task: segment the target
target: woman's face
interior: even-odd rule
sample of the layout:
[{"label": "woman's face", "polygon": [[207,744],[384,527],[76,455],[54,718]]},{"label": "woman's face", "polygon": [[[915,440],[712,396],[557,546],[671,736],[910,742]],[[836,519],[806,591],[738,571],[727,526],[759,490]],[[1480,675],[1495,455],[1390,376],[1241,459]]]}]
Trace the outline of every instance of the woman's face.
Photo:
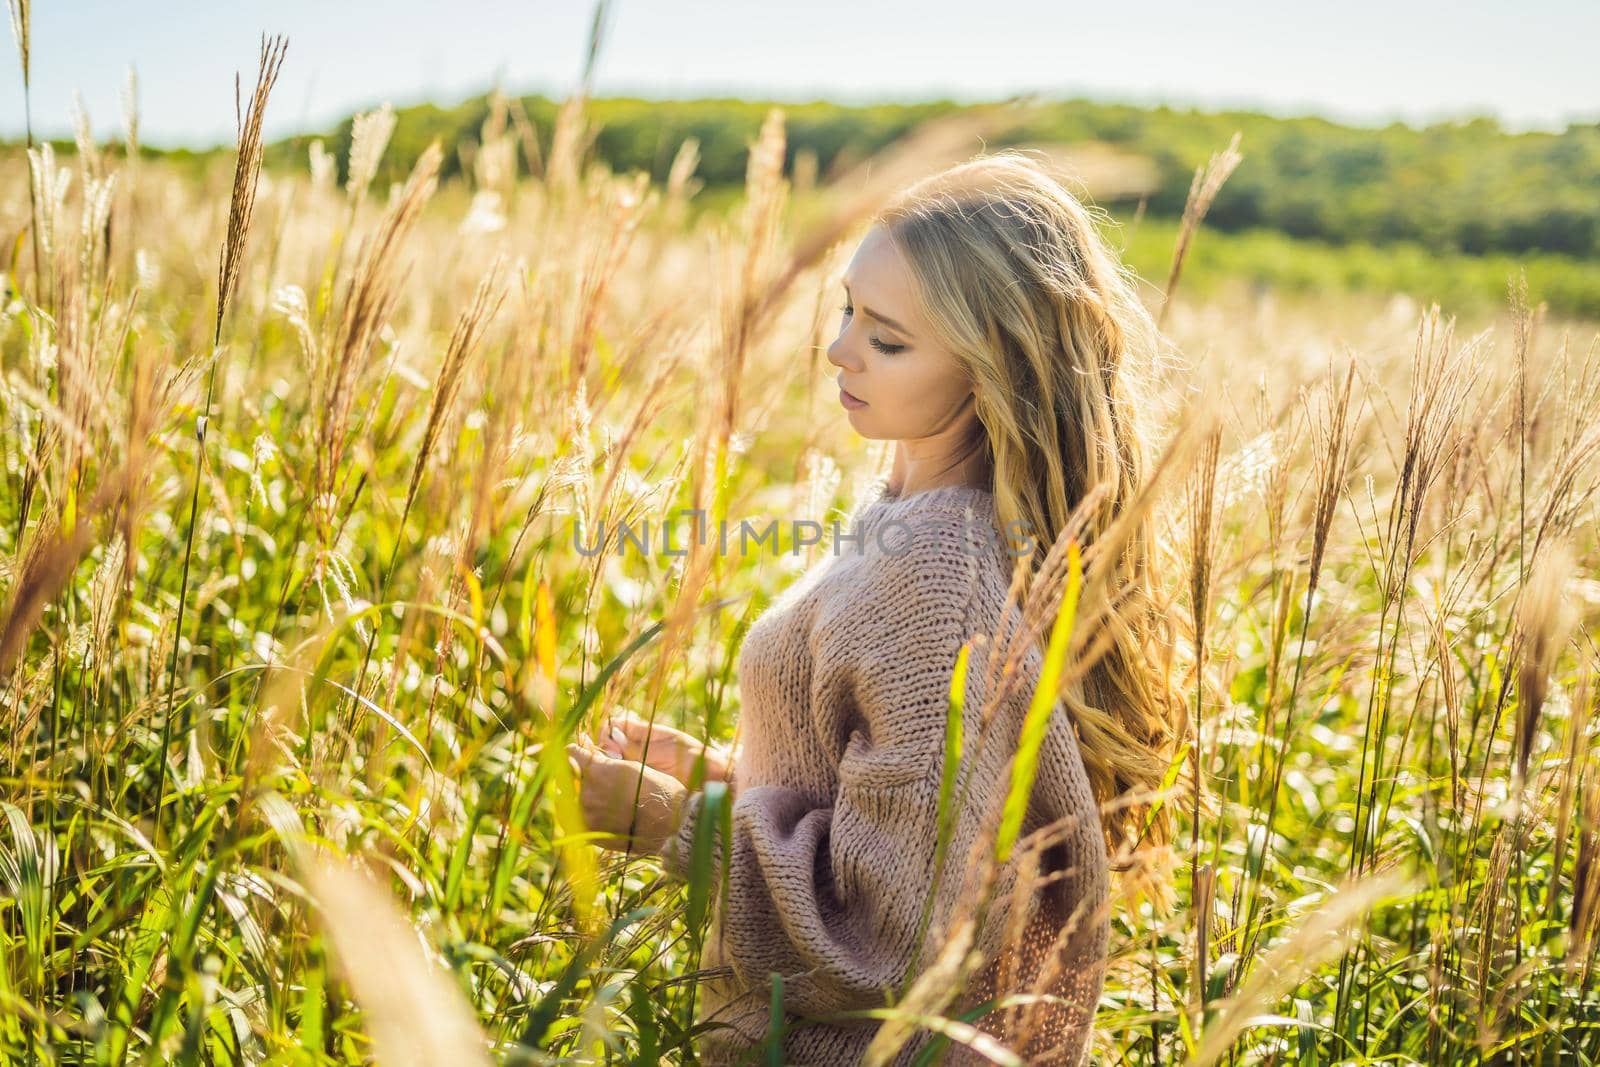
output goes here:
[{"label": "woman's face", "polygon": [[828,359],[838,370],[836,381],[845,394],[839,397],[854,428],[865,438],[904,441],[930,437],[961,428],[961,424],[976,417],[967,402],[973,386],[955,357],[938,345],[914,304],[908,270],[880,224],[872,228],[860,244],[845,274],[840,332],[828,350]]}]

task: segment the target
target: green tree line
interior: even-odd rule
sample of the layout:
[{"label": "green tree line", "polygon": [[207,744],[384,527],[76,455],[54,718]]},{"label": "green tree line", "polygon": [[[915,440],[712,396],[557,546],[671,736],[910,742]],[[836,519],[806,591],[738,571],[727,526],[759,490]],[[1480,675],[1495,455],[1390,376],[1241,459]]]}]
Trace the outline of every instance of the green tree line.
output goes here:
[{"label": "green tree line", "polygon": [[[1159,178],[1145,209],[1158,218],[1179,216],[1195,169],[1239,130],[1244,160],[1217,195],[1206,225],[1221,232],[1267,229],[1332,243],[1411,242],[1440,253],[1555,253],[1581,258],[1600,257],[1600,123],[1570,125],[1562,132],[1507,132],[1492,118],[1433,124],[1420,129],[1398,122],[1379,128],[1344,126],[1320,117],[1281,118],[1247,111],[1215,112],[1074,100],[1047,103],[1036,118],[993,143],[1102,141],[1151,160]],[[700,146],[697,176],[711,188],[742,183],[748,148],[772,102],[734,99],[663,101],[615,97],[589,100],[595,156],[618,172],[639,169],[663,181],[679,144],[693,136]],[[814,155],[820,172],[883,148],[927,120],[961,109],[957,102],[852,106],[823,102],[785,103],[788,166],[803,152]],[[445,174],[458,171],[489,110],[485,95],[450,106],[426,104],[401,109],[380,180],[399,179],[429,141],[438,136],[451,151]],[[540,151],[546,153],[560,101],[535,94],[519,98]],[[308,135],[272,144],[268,164],[303,163]],[[323,136],[343,166],[352,127],[348,118]],[[1106,208],[1132,207],[1131,198],[1102,200]]]}]

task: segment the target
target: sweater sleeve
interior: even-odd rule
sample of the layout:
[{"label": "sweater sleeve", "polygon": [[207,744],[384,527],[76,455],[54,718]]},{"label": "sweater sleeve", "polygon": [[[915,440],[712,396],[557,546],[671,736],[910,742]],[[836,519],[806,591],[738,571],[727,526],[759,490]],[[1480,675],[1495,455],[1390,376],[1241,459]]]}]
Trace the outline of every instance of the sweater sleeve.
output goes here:
[{"label": "sweater sleeve", "polygon": [[[747,988],[764,987],[773,970],[783,975],[786,1008],[810,1016],[885,1004],[885,991],[900,988],[911,961],[925,897],[931,887],[949,682],[970,616],[974,559],[958,554],[952,537],[937,529],[916,531],[903,554],[875,557],[871,569],[843,603],[826,605],[813,638],[812,716],[824,748],[840,752],[835,795],[823,803],[781,785],[744,783],[733,798],[731,855],[719,953]],[[690,794],[678,830],[661,849],[665,872],[687,882],[704,791]],[[958,824],[939,892],[946,898],[958,890],[957,848],[973,829]],[[721,829],[708,823],[713,855],[712,892],[721,893]],[[978,707],[981,669],[970,669],[966,697],[969,714]],[[919,966],[931,961],[926,947]]]}]

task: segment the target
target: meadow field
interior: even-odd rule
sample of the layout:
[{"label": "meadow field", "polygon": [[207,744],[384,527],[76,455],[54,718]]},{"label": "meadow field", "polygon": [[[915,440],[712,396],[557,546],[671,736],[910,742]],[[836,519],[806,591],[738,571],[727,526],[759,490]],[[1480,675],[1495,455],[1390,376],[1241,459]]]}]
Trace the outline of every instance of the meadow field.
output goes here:
[{"label": "meadow field", "polygon": [[[740,709],[734,658],[744,626],[825,549],[761,546],[746,554],[579,551],[573,533],[700,508],[713,520],[842,519],[890,458],[843,418],[827,361],[843,271],[871,206],[915,176],[976,151],[995,114],[958,115],[834,182],[791,188],[779,110],[749,149],[746,188],[724,210],[694,211],[696,145],[682,144],[664,185],[595,164],[581,95],[564,107],[535,170],[504,107],[493,110],[474,144],[430,146],[400,182],[374,183],[390,129],[383,109],[360,118],[348,159],[316,143],[299,166],[260,170],[259,120],[272,80],[246,77],[238,157],[198,178],[84,134],[76,152],[12,154],[0,166],[0,935],[0,1050],[15,1063],[690,1063],[708,886],[665,880],[654,859],[599,849],[583,835],[563,743],[622,707],[719,742],[734,738]],[[1207,232],[1109,218],[1171,345],[1158,369],[1170,453],[1159,495],[1193,659],[1219,686],[1191,685],[1195,730],[1165,795],[1179,829],[1150,882],[1121,883],[1093,1057],[1103,1064],[1600,1063],[1600,746],[1596,746],[1600,325],[1549,314],[1535,276],[1508,271],[1497,311],[1468,313],[1377,290],[1275,289],[1205,259]],[[1180,242],[1195,249],[1171,293],[1168,272]],[[465,150],[462,177],[440,180],[441,159]]]}]

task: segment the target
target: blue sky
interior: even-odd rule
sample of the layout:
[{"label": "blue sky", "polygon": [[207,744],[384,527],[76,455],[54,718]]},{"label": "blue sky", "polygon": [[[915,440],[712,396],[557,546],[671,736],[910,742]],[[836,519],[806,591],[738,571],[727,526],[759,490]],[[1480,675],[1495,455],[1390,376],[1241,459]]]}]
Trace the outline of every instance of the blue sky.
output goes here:
[{"label": "blue sky", "polygon": [[[1509,3],[1343,0],[1336,4],[1146,0],[1138,3],[1004,2],[953,4],[668,0],[613,3],[595,80],[595,93],[653,96],[728,95],[841,100],[992,99],[1021,91],[1201,107],[1249,107],[1284,115],[1315,113],[1364,125],[1492,113],[1511,129],[1560,129],[1569,121],[1600,122],[1600,3],[1590,0]],[[266,116],[268,137],[327,127],[347,113],[382,102],[456,101],[499,82],[511,90],[562,95],[577,82],[594,8],[588,3],[387,0],[354,4],[337,0],[166,0],[35,0],[33,7],[33,115],[36,132],[67,135],[77,89],[98,136],[119,136],[127,67],[138,69],[142,141],[156,145],[209,145],[233,140],[235,70],[250,90],[262,30],[289,35],[288,56]],[[8,32],[0,64],[0,138],[18,137],[25,126],[20,64]]]}]

